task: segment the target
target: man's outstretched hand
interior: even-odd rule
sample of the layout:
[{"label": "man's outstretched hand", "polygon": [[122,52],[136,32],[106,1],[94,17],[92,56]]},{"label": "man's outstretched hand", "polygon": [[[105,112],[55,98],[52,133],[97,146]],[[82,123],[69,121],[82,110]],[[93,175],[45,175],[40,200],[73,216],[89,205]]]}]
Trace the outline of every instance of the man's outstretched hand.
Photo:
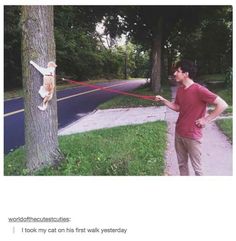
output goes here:
[{"label": "man's outstretched hand", "polygon": [[155,97],[155,101],[164,101],[165,100],[162,96],[158,95]]}]

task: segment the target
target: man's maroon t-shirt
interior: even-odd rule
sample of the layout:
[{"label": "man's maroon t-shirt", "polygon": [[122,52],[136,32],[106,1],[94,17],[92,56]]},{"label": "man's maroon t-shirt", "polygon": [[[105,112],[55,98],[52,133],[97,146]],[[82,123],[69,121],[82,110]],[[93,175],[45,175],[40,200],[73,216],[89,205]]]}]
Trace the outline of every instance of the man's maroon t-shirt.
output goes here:
[{"label": "man's maroon t-shirt", "polygon": [[199,128],[195,123],[195,121],[205,116],[206,112],[206,108],[208,103],[210,104],[214,102],[217,96],[206,88],[194,82],[192,85],[185,89],[185,86],[180,86],[177,91],[175,103],[180,106],[179,116],[176,125],[176,133],[180,136],[198,140],[202,138],[202,128]]}]

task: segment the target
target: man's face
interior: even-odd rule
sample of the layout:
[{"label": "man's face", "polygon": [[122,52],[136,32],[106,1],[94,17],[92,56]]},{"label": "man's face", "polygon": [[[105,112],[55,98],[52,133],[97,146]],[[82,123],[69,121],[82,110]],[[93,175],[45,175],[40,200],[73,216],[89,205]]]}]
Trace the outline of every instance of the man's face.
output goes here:
[{"label": "man's face", "polygon": [[183,83],[183,81],[187,79],[188,78],[188,74],[186,71],[184,74],[180,67],[174,72],[174,75],[176,82]]}]

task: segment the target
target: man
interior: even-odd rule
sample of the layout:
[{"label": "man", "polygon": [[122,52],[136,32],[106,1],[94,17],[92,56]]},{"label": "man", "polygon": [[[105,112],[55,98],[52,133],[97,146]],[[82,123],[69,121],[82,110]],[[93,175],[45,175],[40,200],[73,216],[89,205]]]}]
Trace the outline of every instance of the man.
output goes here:
[{"label": "man", "polygon": [[[175,101],[171,102],[161,96],[156,96],[156,100],[160,101],[173,110],[179,112],[179,116],[176,123],[175,136],[175,145],[180,173],[180,175],[186,176],[189,175],[188,160],[189,156],[196,176],[200,176],[203,175],[201,163],[201,150],[202,128],[223,112],[228,106],[224,100],[204,87],[194,82],[193,80],[196,74],[196,66],[192,61],[186,60],[182,60],[176,64],[174,75],[176,82],[180,84],[177,90]],[[211,104],[215,105],[215,109],[208,115],[206,115],[206,110],[207,104]]]}]

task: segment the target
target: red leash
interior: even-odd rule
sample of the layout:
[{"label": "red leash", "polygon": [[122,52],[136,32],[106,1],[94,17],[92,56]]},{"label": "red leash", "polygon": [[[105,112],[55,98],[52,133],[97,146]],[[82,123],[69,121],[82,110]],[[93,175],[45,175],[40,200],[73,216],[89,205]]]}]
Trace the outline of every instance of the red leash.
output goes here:
[{"label": "red leash", "polygon": [[120,94],[134,97],[147,100],[154,101],[155,101],[155,96],[148,96],[136,94],[122,91],[112,89],[108,89],[108,87],[102,87],[95,85],[88,84],[84,82],[80,82],[72,80],[66,79],[63,78],[63,80],[73,84],[75,83],[79,85],[90,87],[94,89],[108,91],[106,92],[111,92]]}]

